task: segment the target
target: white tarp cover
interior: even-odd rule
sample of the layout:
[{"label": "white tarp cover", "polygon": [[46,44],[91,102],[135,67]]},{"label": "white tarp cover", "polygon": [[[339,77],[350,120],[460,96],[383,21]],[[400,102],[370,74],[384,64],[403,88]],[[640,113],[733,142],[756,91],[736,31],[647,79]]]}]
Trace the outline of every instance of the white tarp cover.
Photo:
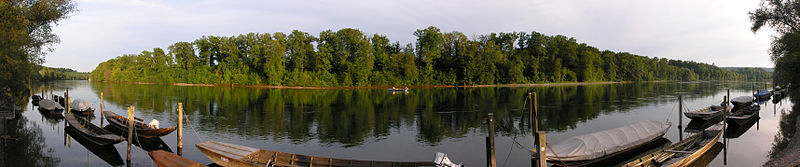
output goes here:
[{"label": "white tarp cover", "polygon": [[612,129],[569,138],[551,147],[557,154],[553,154],[551,151],[547,151],[547,160],[576,161],[590,160],[598,158],[642,144],[653,140],[664,135],[670,126],[669,122],[665,124],[654,120],[644,120],[636,123]]},{"label": "white tarp cover", "polygon": [[87,101],[81,99],[77,99],[77,98],[73,100],[70,107],[71,107],[72,110],[79,111],[85,111],[89,109],[89,105]]},{"label": "white tarp cover", "polygon": [[64,109],[63,106],[62,106],[54,101],[49,99],[44,99],[39,102],[39,107],[45,110],[55,110],[57,109],[62,110]]}]

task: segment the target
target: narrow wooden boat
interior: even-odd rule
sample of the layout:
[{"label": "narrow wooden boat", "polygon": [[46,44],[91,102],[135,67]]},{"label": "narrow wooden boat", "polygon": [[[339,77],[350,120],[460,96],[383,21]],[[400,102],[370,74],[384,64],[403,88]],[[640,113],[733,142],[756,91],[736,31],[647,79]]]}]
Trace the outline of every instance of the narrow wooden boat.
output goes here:
[{"label": "narrow wooden boat", "polygon": [[[134,131],[139,138],[155,138],[159,137],[164,136],[176,130],[176,127],[160,128],[152,128],[146,124],[142,122],[143,120],[138,118],[134,118],[134,126],[135,130]],[[110,111],[102,111],[106,120],[108,120],[110,126],[111,126],[122,132],[127,132],[128,119],[127,118],[114,113]]]},{"label": "narrow wooden boat", "polygon": [[115,144],[125,140],[123,137],[116,135],[111,132],[97,126],[82,118],[74,116],[73,114],[66,113],[64,116],[68,124],[73,127],[84,135],[89,140],[93,143],[102,146]]},{"label": "narrow wooden boat", "polygon": [[220,166],[235,166],[239,167],[256,166],[357,166],[436,166],[434,162],[400,162],[380,161],[358,160],[339,159],[323,157],[310,156],[279,152],[253,148],[249,147],[214,141],[207,141],[202,143],[196,144],[197,148],[210,159]]},{"label": "narrow wooden boat", "polygon": [[759,121],[760,118],[758,114],[756,114],[751,117],[743,124],[739,125],[740,124],[728,124],[728,126],[725,130],[727,131],[724,134],[724,138],[737,138],[739,137],[748,131],[755,123]]},{"label": "narrow wooden boat", "polygon": [[148,154],[156,164],[159,167],[202,167],[206,165],[204,165],[199,163],[177,155],[163,150],[154,150],[156,151],[152,151],[148,152]]},{"label": "narrow wooden boat", "polygon": [[729,124],[744,125],[749,119],[755,115],[757,115],[761,108],[758,104],[751,104],[753,105],[747,107],[731,113],[732,114],[726,117],[726,122]]},{"label": "narrow wooden boat", "polygon": [[87,149],[93,153],[98,157],[112,166],[120,166],[125,164],[119,153],[113,145],[100,146],[91,141],[89,138],[82,134],[78,130],[71,126],[65,127],[65,132],[76,141]]},{"label": "narrow wooden boat", "polygon": [[664,123],[652,120],[644,120],[636,123],[612,129],[601,131],[579,136],[572,137],[554,145],[551,150],[547,152],[547,161],[556,165],[573,166],[594,165],[598,162],[633,150],[647,145],[661,139],[672,124],[668,122]]},{"label": "narrow wooden boat", "polygon": [[712,105],[712,106],[707,107],[692,111],[688,111],[684,112],[685,116],[691,119],[696,119],[709,120],[716,117],[720,116],[723,113],[729,112],[731,110],[732,106],[729,105],[725,106]]},{"label": "narrow wooden boat", "polygon": [[710,151],[718,142],[723,133],[721,123],[714,126],[701,132],[695,134],[679,142],[670,146],[651,153],[622,165],[624,167],[640,167],[663,166],[681,167],[690,166],[702,166],[697,163],[703,163],[701,159],[703,157],[708,157],[712,155],[706,155],[713,153],[718,154],[718,152]]}]

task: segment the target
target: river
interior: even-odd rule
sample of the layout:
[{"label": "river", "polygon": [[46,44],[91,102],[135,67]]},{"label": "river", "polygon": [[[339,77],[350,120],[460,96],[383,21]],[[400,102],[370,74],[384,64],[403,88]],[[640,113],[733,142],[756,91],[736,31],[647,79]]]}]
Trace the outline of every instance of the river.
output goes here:
[{"label": "river", "polygon": [[[729,89],[732,97],[750,95],[753,87],[764,87],[764,83],[724,82],[670,82],[528,87],[446,88],[413,88],[406,92],[390,92],[384,89],[337,89],[321,90],[178,86],[105,83],[85,81],[57,81],[34,87],[35,94],[63,94],[68,89],[70,97],[87,100],[96,108],[100,108],[100,93],[104,94],[105,109],[124,116],[128,106],[135,106],[135,115],[148,121],[156,118],[162,127],[177,126],[177,104],[181,102],[189,120],[184,122],[183,156],[204,164],[213,163],[193,146],[201,141],[212,140],[277,151],[318,156],[353,159],[405,161],[432,161],[436,152],[447,153],[452,160],[471,166],[486,166],[485,138],[488,134],[487,113],[493,113],[496,121],[496,160],[498,166],[530,166],[530,153],[525,149],[531,147],[528,92],[536,92],[540,114],[539,129],[547,133],[547,141],[552,145],[570,137],[617,127],[643,120],[671,121],[673,125],[664,137],[674,143],[691,134],[679,135],[678,123],[685,127],[691,122],[678,113],[678,95],[683,96],[683,104],[686,109],[696,109],[721,102]],[[5,162],[11,166],[97,166],[122,165],[126,152],[126,142],[103,148],[88,146],[73,138],[74,134],[65,132],[66,121],[41,113],[28,101],[16,119],[7,122],[4,133],[14,139],[5,141]],[[763,103],[759,119],[750,127],[745,127],[738,136],[725,140],[727,149],[714,158],[710,166],[759,166],[768,160],[771,150],[779,150],[787,140],[782,136],[791,136],[794,130],[793,104],[788,98]],[[132,157],[133,166],[154,166],[144,148],[134,146]],[[177,133],[172,133],[154,142],[158,144],[162,141],[169,150],[177,152],[176,143]],[[101,125],[100,112],[95,112],[94,124]]]}]

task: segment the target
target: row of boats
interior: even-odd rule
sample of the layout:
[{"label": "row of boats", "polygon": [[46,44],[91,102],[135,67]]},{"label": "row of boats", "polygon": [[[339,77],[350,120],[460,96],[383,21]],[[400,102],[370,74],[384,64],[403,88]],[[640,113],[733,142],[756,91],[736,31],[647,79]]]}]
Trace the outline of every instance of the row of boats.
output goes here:
[{"label": "row of boats", "polygon": [[671,126],[670,122],[664,123],[652,120],[646,120],[616,128],[573,137],[553,145],[551,150],[547,152],[547,161],[557,166],[606,166],[619,165],[621,161],[623,167],[658,166],[703,166],[711,160],[703,160],[703,156],[713,155],[712,159],[718,154],[720,149],[715,149],[722,146],[719,140],[725,130],[725,124],[717,124],[724,120],[727,125],[737,128],[748,124],[752,126],[752,120],[757,119],[761,106],[753,100],[766,101],[774,94],[779,102],[787,88],[776,87],[773,91],[759,91],[750,96],[740,96],[723,102],[719,105],[713,105],[695,110],[682,112],[684,116],[707,125],[699,129],[695,134],[676,143],[656,150],[643,156],[637,153],[656,148],[668,142],[663,136]]}]

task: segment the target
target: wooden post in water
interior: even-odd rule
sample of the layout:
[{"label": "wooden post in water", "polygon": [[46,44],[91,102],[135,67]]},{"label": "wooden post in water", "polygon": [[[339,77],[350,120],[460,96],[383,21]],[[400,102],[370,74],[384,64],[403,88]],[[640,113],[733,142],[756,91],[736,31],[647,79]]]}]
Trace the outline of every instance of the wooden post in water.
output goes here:
[{"label": "wooden post in water", "polygon": [[546,145],[547,147],[545,136],[545,132],[541,132],[537,131],[538,140],[538,144],[539,143],[541,144],[537,146],[540,147],[537,149],[538,153],[538,166],[543,167],[547,166],[546,165]]},{"label": "wooden post in water", "polygon": [[681,112],[683,109],[682,95],[678,95],[679,104],[678,115],[679,122],[678,126],[679,132],[679,138],[682,142],[683,139],[682,122],[682,117]]},{"label": "wooden post in water", "polygon": [[[722,123],[723,121],[723,143],[724,147],[723,152],[724,152],[723,159],[723,165],[726,165],[727,163],[727,140],[724,136],[725,136],[727,125],[726,120],[728,113],[733,111],[728,111],[730,112],[723,112],[723,118]],[[722,111],[726,111],[727,110],[727,106],[730,105],[730,89],[727,89],[726,104],[725,102],[724,110]]]},{"label": "wooden post in water", "polygon": [[178,134],[177,143],[178,155],[182,155],[182,135],[183,127],[182,129],[183,112],[182,103],[179,102],[178,105]]},{"label": "wooden post in water", "polygon": [[100,92],[101,105],[100,106],[101,108],[100,112],[101,118],[100,116],[101,122],[101,127],[103,126],[104,114],[103,115],[104,107],[104,100],[103,96],[104,96],[103,92]]},{"label": "wooden post in water", "polygon": [[488,113],[488,117],[489,117],[488,121],[489,129],[489,134],[486,139],[487,157],[487,166],[490,167],[496,167],[495,153],[494,140],[495,131],[494,130],[494,118],[493,113]]},{"label": "wooden post in water", "polygon": [[131,153],[132,141],[133,133],[134,117],[135,107],[131,105],[128,111],[128,135],[127,140],[128,138],[127,147],[127,156],[126,163],[127,161],[127,166],[131,166]]}]

